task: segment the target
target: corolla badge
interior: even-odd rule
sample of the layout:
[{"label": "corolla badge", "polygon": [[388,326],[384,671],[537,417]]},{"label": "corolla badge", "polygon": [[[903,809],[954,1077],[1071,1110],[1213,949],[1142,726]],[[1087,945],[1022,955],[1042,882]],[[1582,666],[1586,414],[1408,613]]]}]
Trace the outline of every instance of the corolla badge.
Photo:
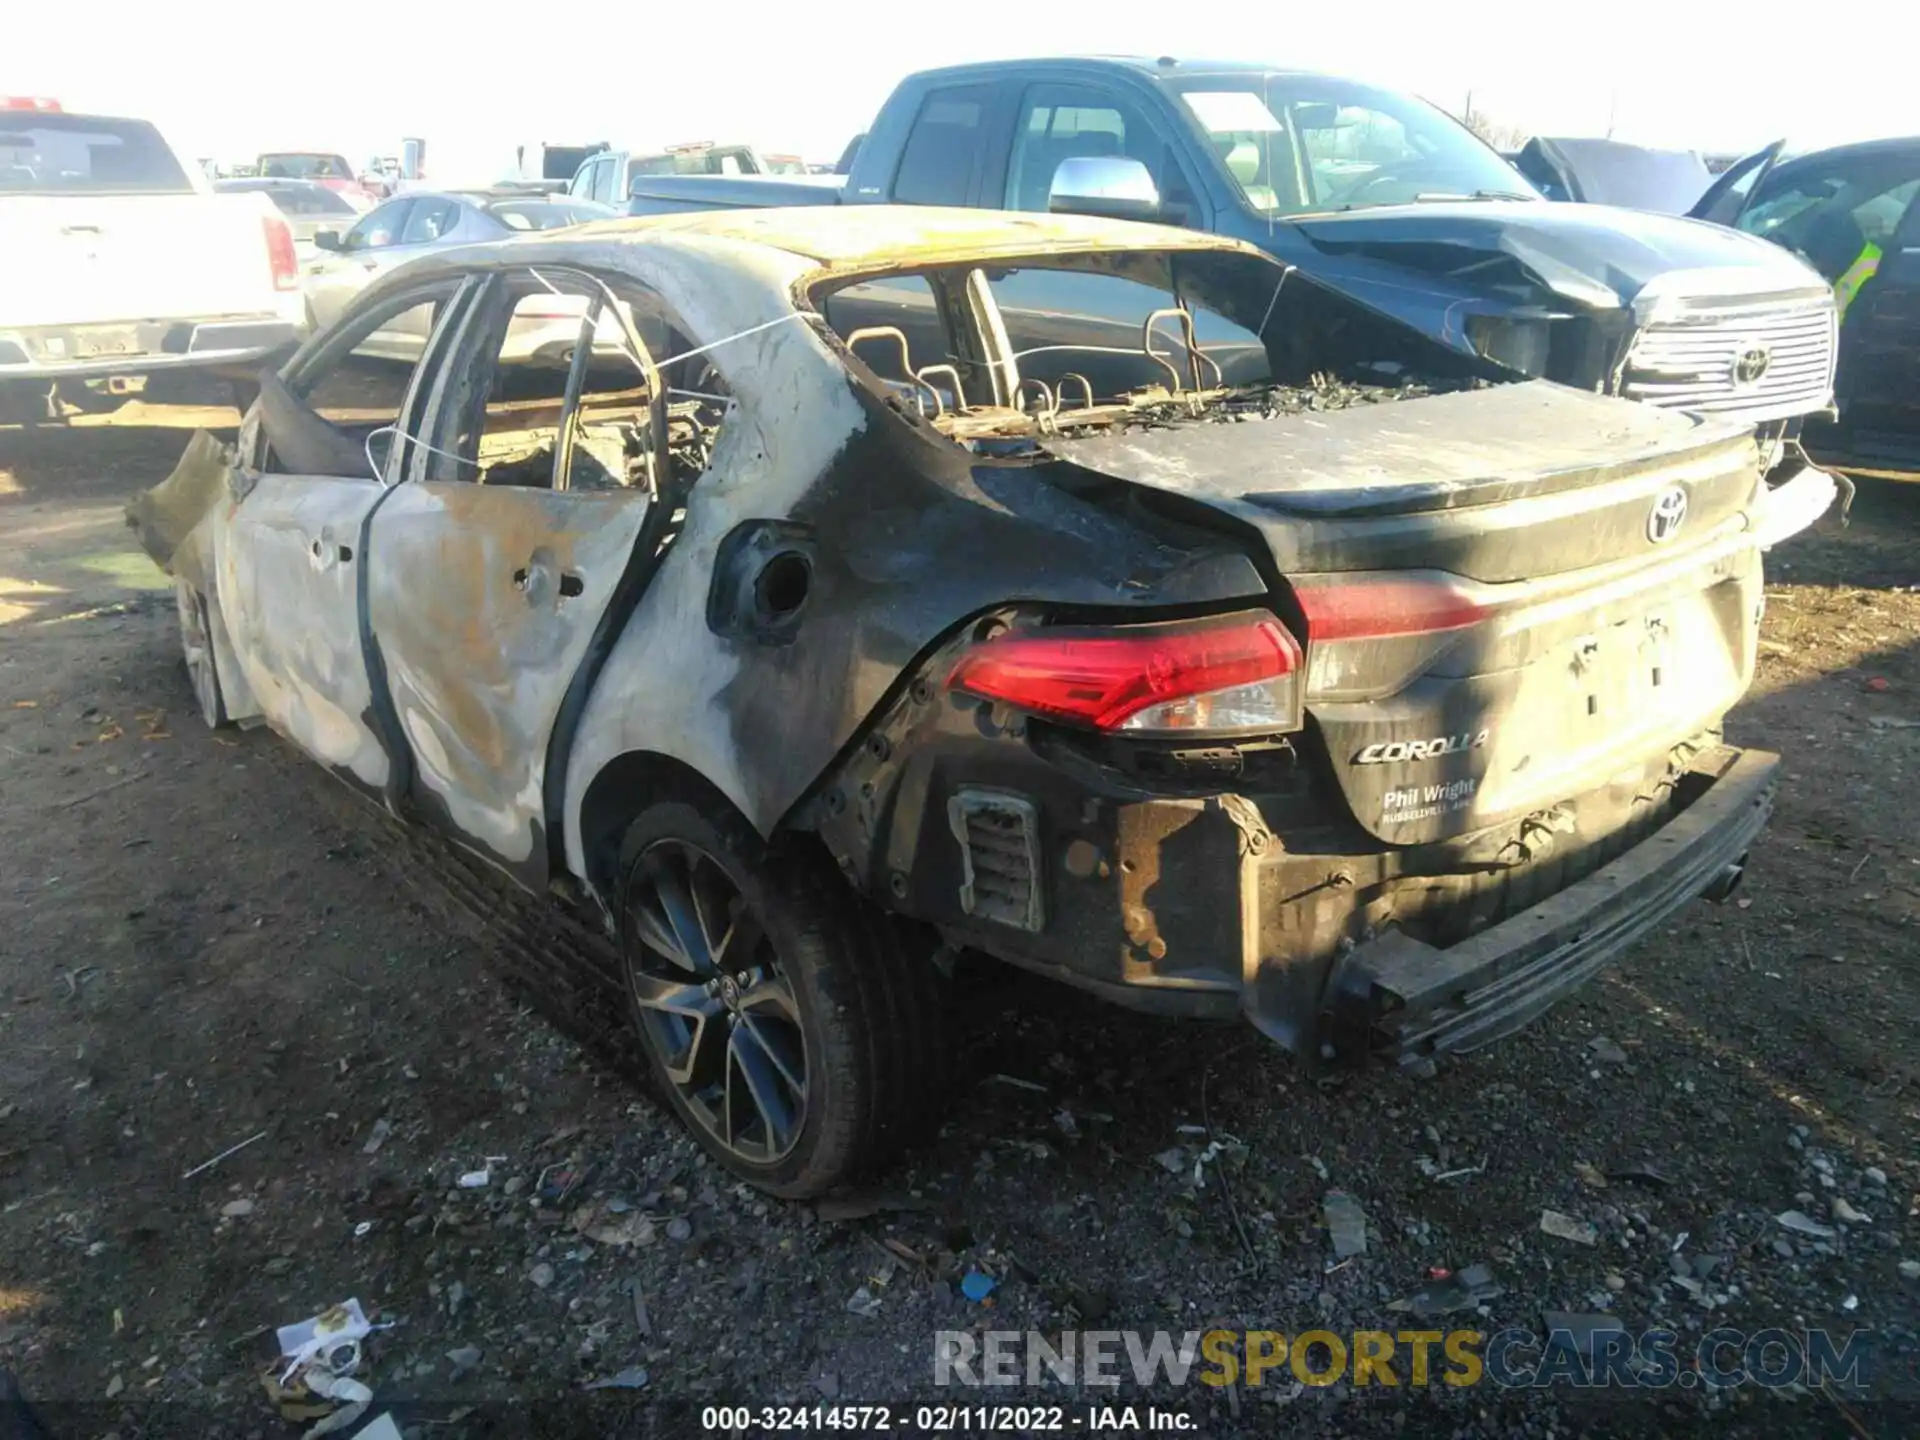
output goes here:
[{"label": "corolla badge", "polygon": [[1770,368],[1772,356],[1770,347],[1757,341],[1740,345],[1736,350],[1731,372],[1732,383],[1736,388],[1745,389],[1757,385],[1765,376]]},{"label": "corolla badge", "polygon": [[1372,743],[1366,746],[1354,755],[1352,764],[1360,765],[1393,764],[1434,759],[1484,747],[1490,736],[1490,730],[1482,729],[1477,732],[1469,731],[1426,739]]},{"label": "corolla badge", "polygon": [[1650,542],[1658,544],[1669,540],[1678,533],[1685,521],[1689,504],[1688,493],[1684,487],[1676,485],[1663,490],[1656,498],[1646,521],[1646,534]]}]

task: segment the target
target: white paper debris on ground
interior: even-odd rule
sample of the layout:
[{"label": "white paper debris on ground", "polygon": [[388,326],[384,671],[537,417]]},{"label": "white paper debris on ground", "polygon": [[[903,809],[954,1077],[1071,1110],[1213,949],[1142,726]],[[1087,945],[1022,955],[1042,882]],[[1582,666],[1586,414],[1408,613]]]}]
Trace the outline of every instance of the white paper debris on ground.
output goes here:
[{"label": "white paper debris on ground", "polygon": [[1555,1237],[1590,1247],[1598,1243],[1598,1230],[1594,1225],[1549,1209],[1542,1212],[1539,1228],[1542,1232]]},{"label": "white paper debris on ground", "polygon": [[366,1384],[347,1375],[334,1373],[323,1364],[316,1361],[307,1366],[302,1377],[309,1392],[316,1396],[341,1402],[342,1408],[322,1418],[304,1432],[303,1440],[315,1440],[319,1437],[344,1431],[356,1423],[373,1401],[373,1392]]},{"label": "white paper debris on ground", "polygon": [[[328,1358],[328,1368],[337,1376],[349,1375],[358,1358],[357,1343],[374,1331],[358,1299],[350,1299],[306,1320],[276,1329],[276,1338],[287,1363],[282,1372],[283,1383],[301,1367],[317,1359]],[[345,1346],[352,1346],[351,1359],[337,1354]]]},{"label": "white paper debris on ground", "polygon": [[384,1412],[355,1434],[352,1440],[403,1440],[402,1433],[390,1412]]}]

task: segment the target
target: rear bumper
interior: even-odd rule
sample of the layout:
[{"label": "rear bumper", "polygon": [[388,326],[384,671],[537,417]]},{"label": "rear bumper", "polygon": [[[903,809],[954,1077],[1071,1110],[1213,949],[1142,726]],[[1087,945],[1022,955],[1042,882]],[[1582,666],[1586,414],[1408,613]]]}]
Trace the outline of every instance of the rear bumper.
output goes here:
[{"label": "rear bumper", "polygon": [[1337,966],[1329,987],[1327,1018],[1335,1046],[1350,1053],[1358,1049],[1408,1062],[1438,1054],[1470,1051],[1509,1035],[1593,976],[1616,956],[1740,864],[1771,813],[1779,757],[1761,751],[1726,751],[1727,761],[1701,797],[1622,856],[1534,907],[1443,950],[1391,931],[1350,951]]},{"label": "rear bumper", "polygon": [[[240,366],[266,361],[290,348],[300,338],[297,324],[279,314],[160,320],[108,326],[62,326],[0,331],[0,379],[51,380],[146,374],[197,367]],[[96,348],[94,338],[111,331],[112,343],[125,347],[110,353],[82,353]]]}]

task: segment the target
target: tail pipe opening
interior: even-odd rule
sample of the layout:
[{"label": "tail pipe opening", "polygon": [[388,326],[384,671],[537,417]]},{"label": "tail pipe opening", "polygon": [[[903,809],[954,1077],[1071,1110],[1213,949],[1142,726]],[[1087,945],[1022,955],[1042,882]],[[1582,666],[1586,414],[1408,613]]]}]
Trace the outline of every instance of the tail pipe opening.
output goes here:
[{"label": "tail pipe opening", "polygon": [[1725,865],[1709,882],[1701,893],[1703,898],[1715,904],[1723,904],[1734,895],[1743,880],[1749,855],[1742,853],[1739,858]]}]

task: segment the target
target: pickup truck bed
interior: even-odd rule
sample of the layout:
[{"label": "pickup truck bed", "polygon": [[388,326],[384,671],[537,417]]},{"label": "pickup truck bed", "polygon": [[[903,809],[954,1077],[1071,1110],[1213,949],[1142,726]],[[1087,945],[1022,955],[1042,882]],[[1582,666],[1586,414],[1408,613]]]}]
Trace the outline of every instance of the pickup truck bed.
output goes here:
[{"label": "pickup truck bed", "polygon": [[265,194],[214,194],[197,168],[181,162],[152,127],[143,121],[36,111],[0,117],[0,173],[8,178],[0,197],[0,248],[10,262],[0,272],[0,389],[31,407],[45,405],[56,384],[70,400],[121,395],[122,387],[100,390],[106,381],[192,367],[257,367],[294,341],[302,305],[292,232]]},{"label": "pickup truck bed", "polygon": [[629,194],[628,214],[647,215],[713,210],[834,205],[844,201],[844,176],[797,177],[645,176],[634,179]]}]

